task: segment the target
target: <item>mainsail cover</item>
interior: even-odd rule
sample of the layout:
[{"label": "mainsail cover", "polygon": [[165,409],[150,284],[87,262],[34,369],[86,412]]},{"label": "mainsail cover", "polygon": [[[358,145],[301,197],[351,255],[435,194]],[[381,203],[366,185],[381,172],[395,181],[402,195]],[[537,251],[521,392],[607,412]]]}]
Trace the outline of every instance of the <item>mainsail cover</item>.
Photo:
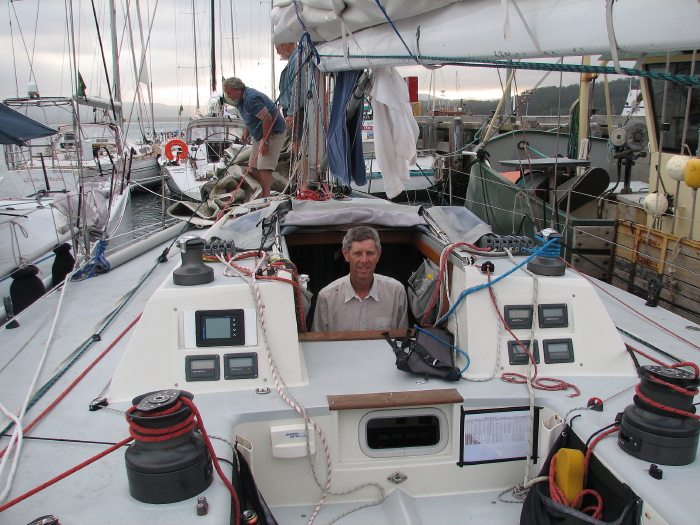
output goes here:
[{"label": "mainsail cover", "polygon": [[[614,45],[620,53],[663,52],[698,48],[697,24],[700,8],[697,0],[616,0],[609,10],[606,0],[465,0],[457,2],[434,2],[435,10],[412,0],[380,0],[393,23],[393,27],[379,11],[375,0],[324,1],[320,0],[297,0],[297,6],[304,4],[298,14],[315,42],[334,39],[316,46],[321,58],[320,69],[329,71],[403,65],[443,63],[447,61],[482,60],[510,60],[536,58],[609,54]],[[277,21],[274,38],[276,42],[295,41],[302,35],[293,4],[273,11],[273,22]],[[319,13],[310,7],[325,6],[328,16],[324,23]],[[369,20],[362,23],[355,10],[367,9]]]}]

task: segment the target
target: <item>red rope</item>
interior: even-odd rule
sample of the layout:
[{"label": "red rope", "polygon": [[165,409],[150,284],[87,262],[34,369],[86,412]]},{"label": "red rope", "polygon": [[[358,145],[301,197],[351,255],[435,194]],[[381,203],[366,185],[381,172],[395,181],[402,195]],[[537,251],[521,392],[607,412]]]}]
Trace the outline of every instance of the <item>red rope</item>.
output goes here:
[{"label": "red rope", "polygon": [[[69,393],[87,374],[121,339],[140,319],[143,313],[140,313],[114,340],[81,374],[77,376],[75,380],[46,408],[29,424],[23,429],[23,435],[25,435]],[[6,452],[7,448],[6,446],[0,453],[0,458],[2,458]]]},{"label": "red rope", "polygon": [[[293,279],[291,280],[282,277],[259,275],[254,278],[261,280],[274,280],[287,283],[292,285],[295,293],[296,313],[301,333],[307,332],[306,320],[303,307],[301,287],[298,281],[298,271],[295,265],[289,261],[292,267],[291,269],[285,267],[283,261],[276,261],[270,264],[271,267],[292,273]],[[249,253],[230,258],[228,262],[231,266],[247,275],[252,276],[254,271],[236,264],[232,261],[255,256],[263,252]]]},{"label": "red rope", "polygon": [[[597,491],[590,489],[585,489],[578,493],[572,502],[569,502],[561,488],[557,486],[555,482],[556,462],[556,455],[554,455],[551,461],[549,471],[549,486],[550,496],[552,500],[563,505],[576,509],[581,503],[584,496],[591,495],[597,499],[597,505],[587,507],[581,510],[582,513],[591,513],[592,518],[600,520],[602,516],[603,501],[601,496]],[[584,475],[583,486],[587,486],[587,481],[591,456],[594,446],[602,439],[608,435],[619,430],[620,426],[615,426],[603,432],[594,439],[586,451],[584,462]]]},{"label": "red rope", "polygon": [[438,280],[430,302],[423,317],[420,322],[421,326],[433,327],[427,323],[427,318],[431,310],[435,305],[440,292],[440,288],[444,275],[450,252],[454,249],[460,246],[466,246],[473,250],[483,252],[490,252],[492,248],[479,248],[469,243],[463,242],[459,242],[448,246],[441,256],[440,264],[438,272]]},{"label": "red rope", "polygon": [[[199,411],[192,401],[184,397],[180,397],[178,402],[172,407],[164,411],[144,416],[144,417],[165,415],[173,413],[182,408],[182,404],[189,406],[191,412],[189,417],[184,421],[176,425],[163,429],[147,429],[132,421],[129,416],[136,410],[136,406],[132,406],[127,412],[127,418],[132,436],[123,440],[83,462],[31,490],[0,507],[1,512],[11,507],[96,461],[135,439],[142,441],[160,441],[176,437],[198,426],[201,432],[215,468],[217,472],[231,494],[234,508],[235,525],[239,525],[240,519],[240,503],[236,492],[228,478],[224,475],[209,437],[204,427]],[[154,437],[145,436],[141,434],[148,434]]]},{"label": "red rope", "polygon": [[587,280],[592,284],[623,305],[634,312],[647,321],[676,338],[694,348],[700,351],[700,346],[697,345],[683,338],[669,329],[654,321],[624,302],[602,287],[593,280],[574,267],[564,259],[562,259],[572,270],[576,271],[579,275]]},{"label": "red rope", "polygon": [[241,511],[238,496],[234,488],[228,478],[224,475],[209,437],[204,427],[199,411],[192,401],[181,396],[181,401],[190,407],[192,411],[196,416],[199,427],[214,464],[215,469],[231,494],[234,508],[235,525],[239,525]]},{"label": "red rope", "polygon": [[101,452],[89,459],[72,468],[31,490],[0,507],[0,513],[33,495],[67,477],[72,474],[125,445],[134,439],[129,437]]},{"label": "red rope", "polygon": [[[570,388],[574,390],[574,393],[568,395],[568,397],[576,397],[580,395],[580,390],[574,385],[560,379],[543,377],[538,379],[537,374],[537,365],[534,357],[529,350],[512,331],[503,317],[498,306],[493,289],[493,287],[488,287],[489,291],[495,311],[501,323],[527,355],[533,366],[534,374],[531,379],[531,384],[533,388],[546,391],[555,391],[566,390]],[[518,384],[527,384],[527,378],[525,375],[513,372],[507,372],[502,374],[501,379],[506,382]],[[487,272],[488,280],[492,276]]]},{"label": "red rope", "polygon": [[[226,210],[234,198],[237,192],[253,166],[260,152],[259,148],[255,153],[252,159],[249,160],[248,167],[236,188],[231,194],[228,200],[219,213],[217,214],[216,221],[220,220],[223,216]],[[266,141],[271,133],[276,119],[279,114],[280,109],[278,105],[276,112],[272,120],[272,124],[265,135],[263,137],[261,142]]]},{"label": "red rope", "polygon": [[[641,393],[641,384],[635,385],[635,394],[646,403],[659,409],[679,415],[700,420],[700,415],[699,415],[664,405],[653,400]],[[688,367],[693,368],[696,379],[700,374],[700,367],[696,364],[692,362],[685,362],[669,365],[635,348],[626,343],[627,348],[647,358],[661,366],[669,368]],[[698,394],[697,387],[691,390],[671,384],[650,375],[646,377],[655,383],[663,385],[681,394],[693,396]]]}]

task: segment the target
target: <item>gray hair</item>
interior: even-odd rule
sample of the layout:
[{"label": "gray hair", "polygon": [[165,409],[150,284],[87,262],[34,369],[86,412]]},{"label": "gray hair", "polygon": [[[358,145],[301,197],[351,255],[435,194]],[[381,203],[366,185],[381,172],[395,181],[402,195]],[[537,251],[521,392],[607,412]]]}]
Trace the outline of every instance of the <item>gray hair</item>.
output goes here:
[{"label": "gray hair", "polygon": [[343,247],[346,252],[349,253],[353,242],[359,242],[370,239],[374,240],[378,252],[381,252],[381,245],[378,233],[374,228],[367,226],[359,226],[349,229],[343,240]]},{"label": "gray hair", "polygon": [[239,78],[235,77],[231,77],[223,81],[222,87],[232,89],[232,90],[237,89],[245,89],[245,85],[243,81]]}]

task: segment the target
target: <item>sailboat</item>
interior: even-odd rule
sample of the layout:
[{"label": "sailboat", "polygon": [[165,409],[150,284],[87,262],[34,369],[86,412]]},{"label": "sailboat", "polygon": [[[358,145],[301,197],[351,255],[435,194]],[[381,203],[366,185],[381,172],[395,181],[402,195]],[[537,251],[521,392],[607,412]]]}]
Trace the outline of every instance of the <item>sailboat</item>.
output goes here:
[{"label": "sailboat", "polygon": [[[305,192],[235,206],[208,231],[179,238],[179,254],[167,243],[94,279],[68,284],[18,315],[19,329],[0,331],[0,344],[17,352],[0,354],[0,399],[5,417],[4,489],[0,517],[12,523],[205,523],[548,523],[693,524],[700,509],[695,493],[700,477],[696,456],[700,424],[693,404],[699,382],[697,324],[568,268],[561,256],[561,234],[550,229],[504,238],[463,206],[422,208],[357,197],[303,199]],[[308,332],[314,307],[304,305],[308,297],[347,272],[339,253],[346,230],[359,223],[376,227],[383,247],[377,271],[405,283],[418,300],[411,307],[412,329]],[[302,19],[315,40],[322,29],[311,24],[315,15],[354,37],[325,44],[342,48],[337,58],[318,45],[319,54],[352,68],[389,59],[342,52],[348,41],[387,53],[398,27],[407,43],[426,18],[393,19],[361,31],[352,18],[354,3],[333,17],[297,3],[287,6],[286,22]],[[503,49],[501,1],[474,1],[439,6],[425,18],[444,16],[445,28],[463,25],[453,45],[478,50],[480,43],[464,27],[472,23],[486,34],[485,10],[492,24],[490,36]],[[697,4],[669,2],[658,20],[659,33],[645,33],[639,47],[694,48],[696,33],[686,33]],[[540,46],[560,23],[548,17],[596,2],[519,2],[518,8]],[[418,18],[415,2],[395,2],[389,6]],[[383,46],[368,47],[362,35],[385,33]],[[311,182],[325,183],[326,171],[311,163]],[[663,32],[667,18],[681,29]],[[377,10],[360,5],[359,18]],[[643,12],[623,19],[645,22]],[[603,13],[594,29],[606,28]],[[582,28],[593,41],[597,32]]]}]

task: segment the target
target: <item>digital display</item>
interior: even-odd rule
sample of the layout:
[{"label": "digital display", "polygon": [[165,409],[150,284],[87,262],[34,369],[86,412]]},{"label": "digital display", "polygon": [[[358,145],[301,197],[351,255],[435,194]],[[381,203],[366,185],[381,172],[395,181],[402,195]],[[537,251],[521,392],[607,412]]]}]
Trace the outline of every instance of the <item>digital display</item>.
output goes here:
[{"label": "digital display", "polygon": [[233,346],[240,346],[245,345],[245,323],[243,310],[239,309],[234,309],[230,310],[213,310],[195,311],[195,322],[196,328],[195,333],[196,347]]},{"label": "digital display", "polygon": [[228,359],[228,364],[229,368],[241,368],[248,367],[248,368],[253,366],[253,357],[232,357]]},{"label": "digital display", "polygon": [[186,381],[218,381],[220,377],[219,355],[190,355],[185,357],[185,369]]},{"label": "digital display", "polygon": [[204,329],[202,334],[204,339],[225,339],[231,337],[231,319],[229,315],[225,317],[204,317]]},{"label": "digital display", "polygon": [[228,354],[224,355],[224,378],[228,380],[235,379],[252,379],[258,377],[258,358],[257,353],[253,352],[243,353]]},{"label": "digital display", "polygon": [[215,367],[215,362],[212,360],[192,360],[190,367],[193,370],[213,370]]},{"label": "digital display", "polygon": [[536,340],[534,346],[534,354],[531,348],[529,339],[525,341],[508,341],[508,345],[509,363],[512,365],[523,365],[528,364],[529,358],[527,354],[523,349],[520,344],[521,343],[532,353],[536,363],[540,363],[538,344]]},{"label": "digital display", "polygon": [[556,340],[543,340],[545,363],[567,363],[574,362],[574,353],[572,339],[560,339]]},{"label": "digital display", "polygon": [[547,304],[538,306],[538,310],[539,324],[540,328],[566,328],[569,326],[568,319],[568,308],[566,304],[562,303],[563,304]]},{"label": "digital display", "polygon": [[522,309],[519,308],[515,309],[510,309],[509,314],[509,320],[511,319],[516,320],[525,319],[529,317],[530,315],[530,311],[526,309]]},{"label": "digital display", "polygon": [[532,326],[533,312],[533,306],[529,305],[507,305],[504,307],[505,321],[509,328],[514,329],[527,329]]},{"label": "digital display", "polygon": [[563,308],[559,307],[548,307],[542,309],[542,313],[543,317],[561,317],[565,314]]}]

